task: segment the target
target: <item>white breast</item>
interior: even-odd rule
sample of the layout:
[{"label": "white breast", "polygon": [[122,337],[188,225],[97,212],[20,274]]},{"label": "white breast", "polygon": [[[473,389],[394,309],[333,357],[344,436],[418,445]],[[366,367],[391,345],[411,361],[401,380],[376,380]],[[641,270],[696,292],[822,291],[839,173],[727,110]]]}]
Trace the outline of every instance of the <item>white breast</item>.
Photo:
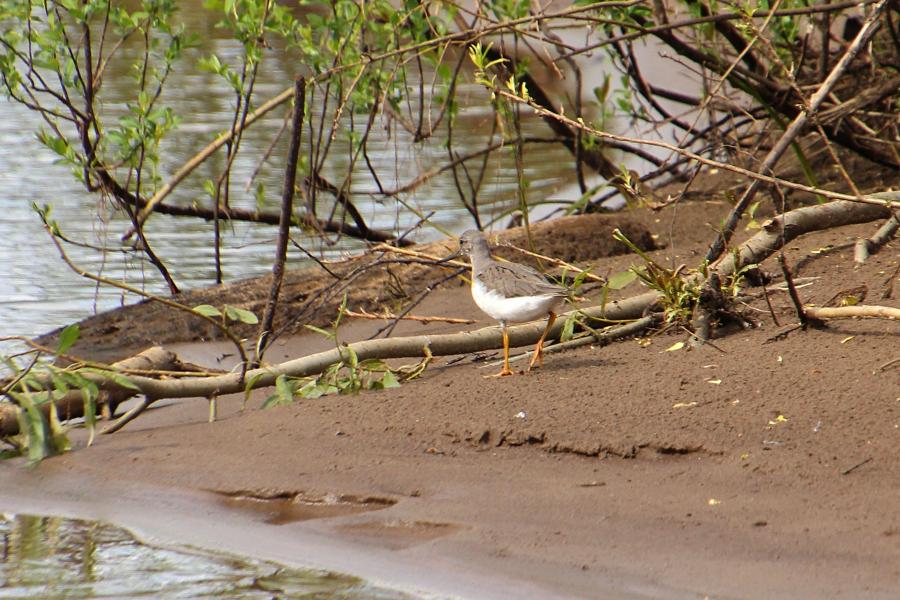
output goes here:
[{"label": "white breast", "polygon": [[497,292],[488,290],[481,281],[475,280],[472,287],[472,295],[475,302],[481,310],[498,321],[511,322],[522,322],[534,320],[546,316],[564,299],[553,295],[505,298]]}]

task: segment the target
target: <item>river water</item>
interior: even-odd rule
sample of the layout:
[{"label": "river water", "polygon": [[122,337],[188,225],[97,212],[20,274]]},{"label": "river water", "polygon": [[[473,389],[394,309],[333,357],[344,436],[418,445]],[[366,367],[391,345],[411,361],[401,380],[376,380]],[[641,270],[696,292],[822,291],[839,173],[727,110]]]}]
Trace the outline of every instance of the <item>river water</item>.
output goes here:
[{"label": "river water", "polygon": [[[50,204],[63,232],[72,239],[107,248],[107,253],[68,245],[69,256],[80,266],[158,293],[166,292],[156,271],[141,256],[122,251],[120,237],[130,224],[95,195],[87,193],[65,165],[57,164],[55,155],[36,140],[39,117],[22,106],[0,98],[0,335],[34,335],[136,299],[111,288],[100,288],[73,273],[59,258],[30,203]],[[191,51],[171,76],[161,101],[183,119],[177,130],[163,146],[160,168],[163,181],[230,124],[234,93],[216,76],[194,68],[199,57],[215,53],[224,61],[238,63],[241,53],[235,42],[228,40],[199,2],[183,2],[180,13],[189,30],[199,33],[203,47]],[[146,226],[148,238],[183,290],[214,284],[212,225],[195,219],[155,215]],[[284,141],[277,147],[248,192],[245,188],[284,119],[286,109],[276,109],[247,131],[233,171],[232,206],[256,207],[255,183],[265,184],[265,209],[278,211],[283,169]],[[416,174],[448,159],[443,136],[414,144],[409,133],[384,117],[377,120],[369,144],[369,155],[386,189],[410,181]],[[268,273],[274,253],[274,228],[236,222],[223,228],[222,257],[225,281]],[[528,145],[524,163],[530,201],[572,196],[572,156],[558,144]],[[452,174],[447,172],[401,198],[424,215],[434,211],[433,222],[446,231],[459,232],[474,224],[460,203]],[[455,149],[461,154],[483,147],[491,132],[492,114],[486,108],[484,90],[464,81],[459,90],[460,111],[455,128]],[[377,189],[363,161],[358,161],[351,186],[355,201],[371,227],[402,231],[418,219],[396,202],[367,195]],[[516,204],[516,172],[511,150],[491,160],[479,200],[484,218],[505,220],[504,213]],[[285,89],[298,73],[298,64],[286,54],[271,49],[265,55],[255,93],[257,105]],[[224,152],[219,152],[178,187],[167,203],[210,203],[202,182],[217,178],[224,165]],[[114,115],[132,94],[133,79],[125,74],[127,59],[111,63],[104,79],[103,109]],[[337,136],[324,175],[339,183],[350,151],[345,137]],[[347,237],[331,247],[300,237],[310,250],[328,258],[363,247]],[[550,136],[549,128],[533,117],[525,118],[525,135]],[[445,235],[434,228],[424,228],[416,233],[419,241]],[[294,267],[309,259],[293,248],[288,257]],[[319,101],[310,107],[316,117],[322,112]],[[125,59],[136,50],[125,48]]]},{"label": "river water", "polygon": [[0,600],[128,598],[226,598],[234,600],[268,600],[272,598],[315,598],[341,600],[412,600],[415,596],[370,585],[357,578],[320,571],[288,568],[264,561],[234,557],[187,548],[155,546],[142,542],[126,530],[101,522],[40,515],[0,514]]}]

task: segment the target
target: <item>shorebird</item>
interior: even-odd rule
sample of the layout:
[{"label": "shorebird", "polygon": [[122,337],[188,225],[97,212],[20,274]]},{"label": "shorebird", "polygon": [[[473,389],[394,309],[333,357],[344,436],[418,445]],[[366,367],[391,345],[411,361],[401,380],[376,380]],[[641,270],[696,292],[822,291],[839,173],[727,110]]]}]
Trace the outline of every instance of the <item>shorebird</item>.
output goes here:
[{"label": "shorebird", "polygon": [[461,235],[459,251],[454,255],[466,254],[471,262],[471,291],[473,299],[480,309],[499,323],[503,338],[504,363],[501,371],[488,377],[500,377],[514,374],[509,365],[509,348],[508,323],[530,321],[546,316],[548,320],[545,328],[536,345],[534,353],[527,370],[531,370],[537,362],[542,367],[543,343],[556,318],[555,310],[568,294],[567,288],[548,282],[541,273],[527,266],[509,262],[498,262],[491,254],[488,241],[480,231],[470,230]]}]

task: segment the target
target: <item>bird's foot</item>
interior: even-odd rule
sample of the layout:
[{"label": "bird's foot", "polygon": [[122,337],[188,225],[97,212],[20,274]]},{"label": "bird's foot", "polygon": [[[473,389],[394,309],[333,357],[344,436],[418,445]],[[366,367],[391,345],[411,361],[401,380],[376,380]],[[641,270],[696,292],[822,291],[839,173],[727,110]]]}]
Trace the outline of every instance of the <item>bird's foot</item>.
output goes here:
[{"label": "bird's foot", "polygon": [[526,371],[526,372],[530,372],[533,368],[538,367],[543,367],[543,354],[542,347],[535,352],[532,358]]},{"label": "bird's foot", "polygon": [[508,376],[516,374],[516,373],[507,367],[505,367],[499,372],[494,374],[482,376],[485,378],[496,378]]}]

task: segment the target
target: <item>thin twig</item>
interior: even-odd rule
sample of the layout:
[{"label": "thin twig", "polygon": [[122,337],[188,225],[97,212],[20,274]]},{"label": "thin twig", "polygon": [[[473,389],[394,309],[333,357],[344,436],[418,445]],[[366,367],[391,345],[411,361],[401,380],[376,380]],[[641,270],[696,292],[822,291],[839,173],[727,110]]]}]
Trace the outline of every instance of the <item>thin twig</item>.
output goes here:
[{"label": "thin twig", "polygon": [[601,276],[592,273],[588,270],[582,269],[563,260],[547,256],[518,247],[512,244],[507,243],[502,245],[523,254],[552,264],[577,273],[582,274],[587,278],[605,285],[607,283],[607,279]]},{"label": "thin twig", "polygon": [[869,457],[841,472],[842,475],[847,475],[860,467],[865,465],[872,461],[872,457]]},{"label": "thin twig", "polygon": [[789,294],[794,306],[801,325],[805,329],[808,325],[808,320],[803,308],[790,271],[783,253],[779,254],[778,259],[788,290]]},{"label": "thin twig", "polygon": [[253,366],[258,366],[264,355],[273,324],[275,312],[283,280],[292,215],[296,176],[305,106],[306,81],[302,76],[295,81],[294,94],[294,105],[292,121],[290,145],[285,167],[281,212],[275,258],[273,265],[273,278],[263,318],[260,325]]},{"label": "thin twig", "polygon": [[400,316],[394,315],[386,310],[380,314],[374,314],[364,310],[355,311],[348,309],[344,309],[343,314],[350,317],[374,320],[407,320],[425,323],[440,322],[454,324],[471,324],[477,322],[473,319],[433,316],[404,315]]}]

